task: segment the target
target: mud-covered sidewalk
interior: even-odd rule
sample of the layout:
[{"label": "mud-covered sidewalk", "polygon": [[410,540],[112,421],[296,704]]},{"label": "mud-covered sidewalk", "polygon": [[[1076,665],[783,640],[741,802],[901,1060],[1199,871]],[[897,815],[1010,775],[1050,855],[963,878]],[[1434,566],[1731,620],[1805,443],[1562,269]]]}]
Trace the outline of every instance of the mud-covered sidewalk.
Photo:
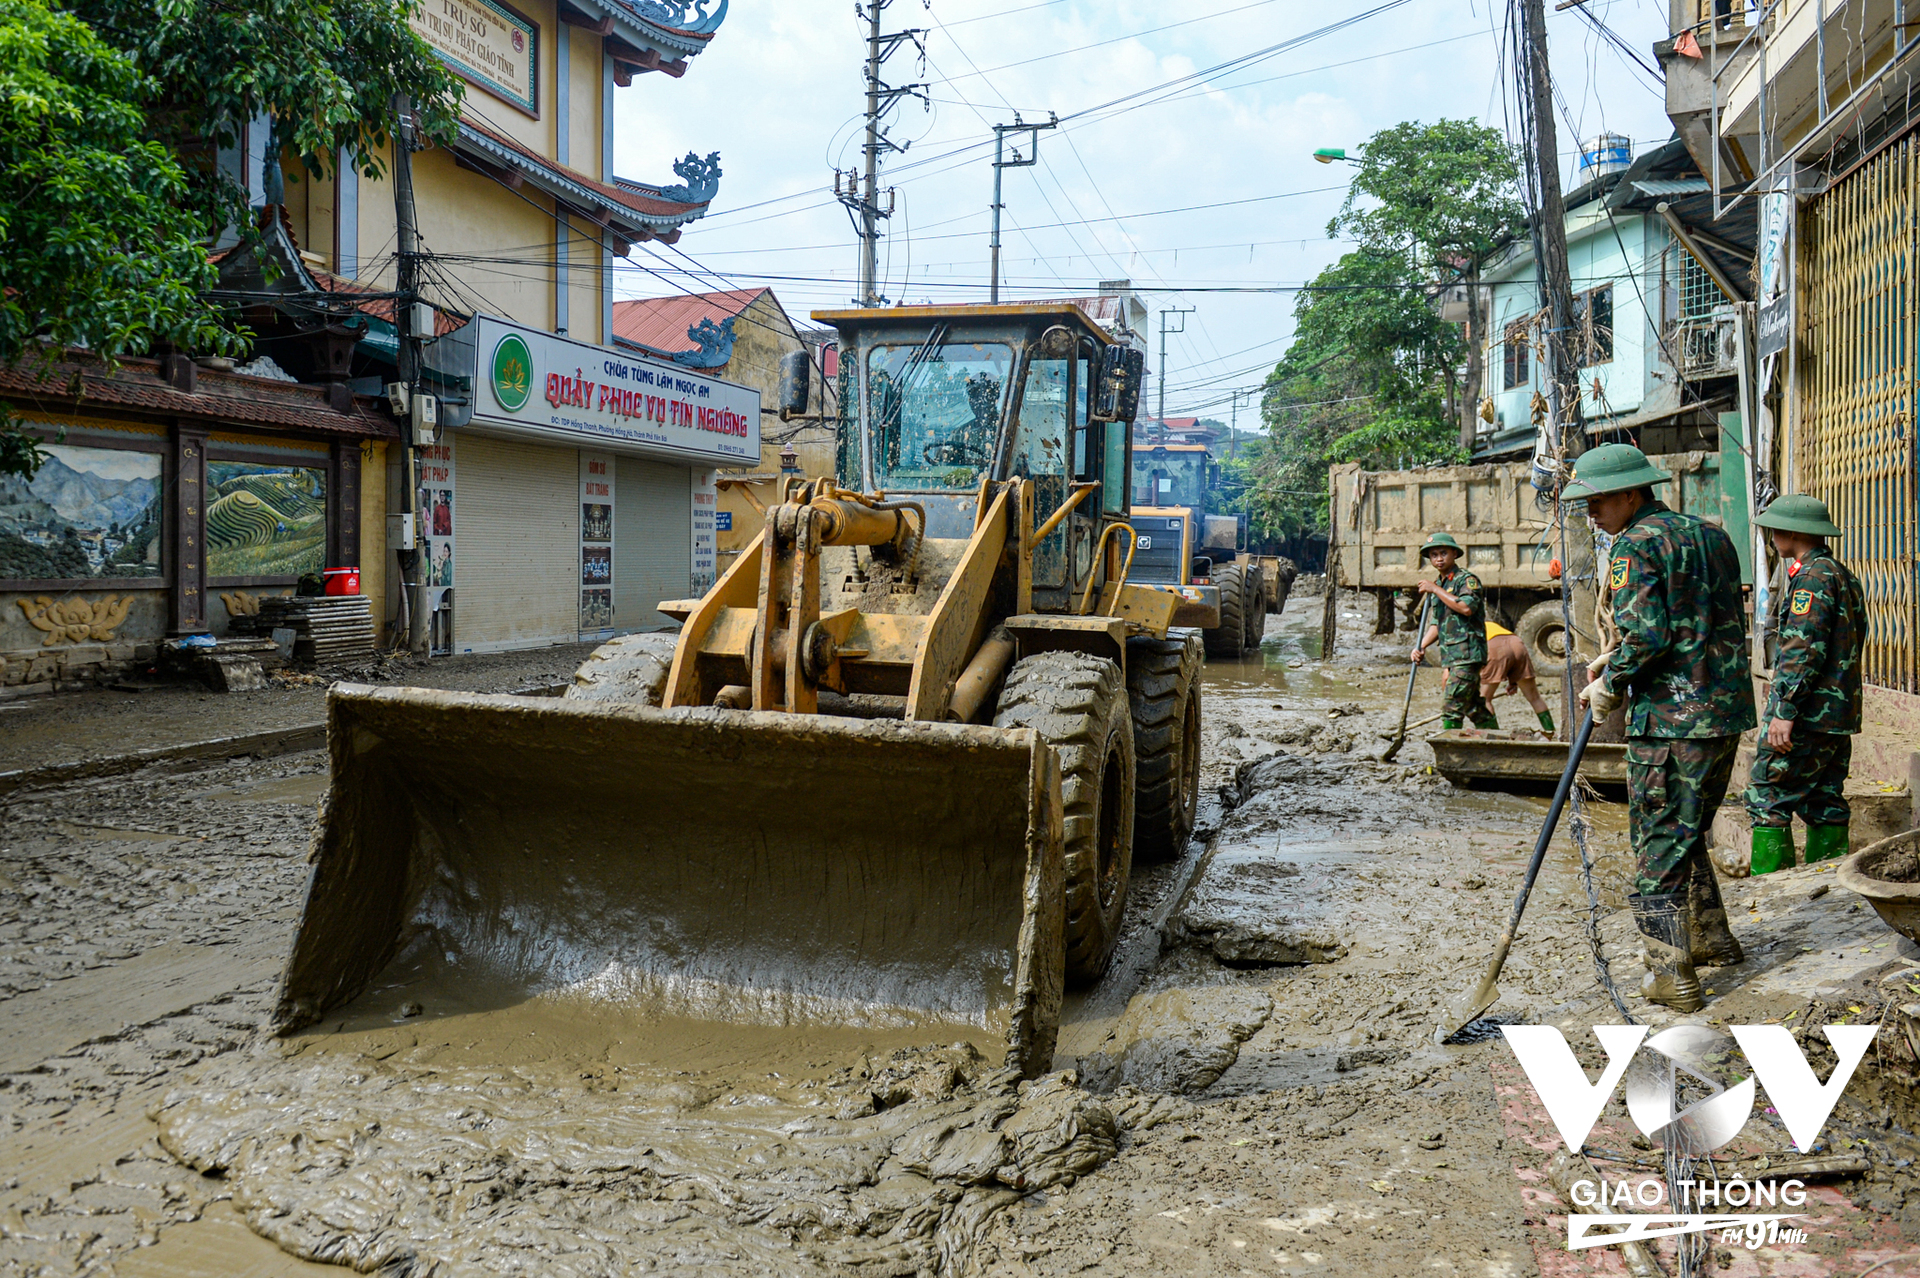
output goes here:
[{"label": "mud-covered sidewalk", "polygon": [[[260,1032],[304,887],[306,842],[327,775],[318,751],[22,791],[0,801],[0,1273],[272,1274],[366,1271],[498,1274],[1502,1274],[1626,1273],[1619,1248],[1566,1251],[1569,1168],[1557,1135],[1492,1022],[1444,1048],[1430,1038],[1443,1004],[1477,980],[1531,850],[1546,796],[1458,790],[1433,774],[1419,733],[1393,766],[1370,762],[1399,711],[1405,644],[1367,635],[1372,609],[1345,603],[1334,657],[1317,652],[1321,599],[1299,596],[1248,659],[1207,667],[1203,830],[1178,862],[1137,867],[1128,930],[1106,980],[1069,1001],[1053,1074],[1022,1084],[969,1045],[811,1035],[684,1038],[534,1010],[488,1019],[372,1004],[285,1042]],[[1920,953],[1814,867],[1727,887],[1747,963],[1707,973],[1715,997],[1701,1023],[1876,1023],[1882,1033],[1823,1135],[1800,1243],[1712,1247],[1696,1273],[1850,1274],[1920,1249],[1909,1009],[1920,1000]],[[1603,1058],[1587,1027],[1622,1020],[1595,980],[1578,849],[1565,832],[1553,845],[1492,1020],[1559,1025],[1594,1078]],[[1622,807],[1591,795],[1580,806],[1614,981],[1635,990],[1641,972],[1620,902],[1628,863]],[[1614,1097],[1589,1141],[1593,1169],[1609,1179],[1645,1177],[1658,1161]],[[579,654],[554,650],[430,675],[501,691],[547,682]],[[1763,1105],[1727,1153],[1740,1167],[1803,1162]],[[213,714],[319,714],[317,692],[218,698]],[[76,752],[107,748],[116,712],[131,726],[151,711],[76,707]],[[1438,679],[1423,677],[1413,716],[1438,709]],[[33,711],[43,746],[60,735],[52,706]],[[1822,1078],[1832,1059],[1816,1029],[1807,1050]],[[1646,1260],[1678,1273],[1670,1241]],[[1499,711],[1517,727],[1531,712],[1507,699]],[[1876,1274],[1920,1273],[1920,1261],[1894,1261]]]}]

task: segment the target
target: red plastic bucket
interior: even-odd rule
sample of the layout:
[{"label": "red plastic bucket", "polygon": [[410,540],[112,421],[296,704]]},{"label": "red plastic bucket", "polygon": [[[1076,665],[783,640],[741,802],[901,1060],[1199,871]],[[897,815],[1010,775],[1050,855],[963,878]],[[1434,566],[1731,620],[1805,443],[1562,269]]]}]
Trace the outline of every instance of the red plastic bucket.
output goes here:
[{"label": "red plastic bucket", "polygon": [[360,592],[359,571],[357,566],[325,569],[323,573],[324,583],[324,594],[330,596],[355,595]]}]

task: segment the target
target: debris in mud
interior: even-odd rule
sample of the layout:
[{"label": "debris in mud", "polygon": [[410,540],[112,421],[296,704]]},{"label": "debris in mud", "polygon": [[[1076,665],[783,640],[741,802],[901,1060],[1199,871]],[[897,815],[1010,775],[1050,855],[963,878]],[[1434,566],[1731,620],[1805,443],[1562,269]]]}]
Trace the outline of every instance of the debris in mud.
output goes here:
[{"label": "debris in mud", "polygon": [[1271,861],[1260,855],[1221,850],[1211,859],[1204,877],[1168,923],[1166,942],[1209,952],[1217,961],[1234,967],[1337,962],[1348,954],[1348,947],[1324,928],[1298,924],[1298,891],[1286,881],[1300,877],[1301,869],[1293,863]]},{"label": "debris in mud", "polygon": [[1873,878],[1888,882],[1909,883],[1920,882],[1920,843],[1910,843],[1894,850],[1879,860],[1868,873]]},{"label": "debris in mud", "polygon": [[1087,1085],[1099,1090],[1125,1085],[1154,1091],[1181,1094],[1204,1090],[1238,1059],[1240,1045],[1261,1029],[1272,1015],[1273,1003],[1267,994],[1230,987],[1207,987],[1198,989],[1175,989],[1134,997],[1106,1044],[1081,1062]]},{"label": "debris in mud", "polygon": [[[1073,1181],[1112,1157],[1120,1131],[1113,1112],[1061,1072],[1025,1083],[1004,1069],[969,1079],[954,1051],[903,1052],[872,1075],[781,1088],[779,1095],[693,1089],[644,1069],[602,1068],[591,1080],[497,1068],[415,1068],[362,1055],[308,1052],[287,1059],[282,1046],[267,1044],[214,1061],[152,1111],[165,1149],[197,1171],[223,1174],[249,1227],[296,1255],[356,1269],[557,1275],[627,1273],[638,1250],[667,1269],[726,1261],[788,1274],[837,1272],[877,1263],[890,1273],[926,1272],[960,1263],[993,1212],[1028,1194]],[[875,1085],[905,1087],[899,1103],[851,1120],[834,1116],[849,1091],[870,1092]]]}]

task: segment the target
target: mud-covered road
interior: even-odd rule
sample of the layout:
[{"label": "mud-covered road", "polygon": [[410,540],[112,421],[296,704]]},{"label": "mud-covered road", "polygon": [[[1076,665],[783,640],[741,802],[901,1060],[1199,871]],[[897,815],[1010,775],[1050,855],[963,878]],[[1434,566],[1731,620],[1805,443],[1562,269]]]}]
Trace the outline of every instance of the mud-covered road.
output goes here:
[{"label": "mud-covered road", "polygon": [[[1547,802],[1544,795],[1458,790],[1433,774],[1418,732],[1393,766],[1371,762],[1400,708],[1405,642],[1369,636],[1371,608],[1345,604],[1335,655],[1317,652],[1322,599],[1301,593],[1248,658],[1206,668],[1204,827],[1180,861],[1136,869],[1127,935],[1105,981],[1070,1000],[1052,1075],[1020,1083],[970,1045],[870,1036],[664,1032],[538,1005],[469,1017],[370,1002],[287,1041],[260,1032],[299,904],[314,808],[327,780],[319,752],[15,793],[0,820],[0,1274],[339,1274],[329,1262],[393,1274],[1487,1274],[1626,1272],[1615,1249],[1568,1253],[1558,1138],[1492,1026],[1444,1048],[1430,1040],[1443,1003],[1473,985],[1509,908]],[[1730,913],[1751,957],[1740,968],[1710,970],[1708,1022],[1872,1017],[1920,997],[1920,955],[1812,867],[1728,886]],[[1695,1272],[1849,1274],[1913,1250],[1920,1226],[1911,1101],[1867,1088],[1835,1114],[1824,1150],[1863,1160],[1867,1174],[1815,1180],[1801,1245],[1711,1249]],[[1593,1074],[1602,1058],[1586,1027],[1621,1020],[1594,977],[1579,852],[1562,832],[1502,982],[1494,1019],[1561,1025]],[[1590,795],[1581,806],[1605,952],[1622,991],[1636,990],[1642,969],[1620,908],[1627,861],[1622,808]],[[1591,1139],[1623,1177],[1653,1164],[1615,1099]],[[1779,1158],[1787,1145],[1771,1113],[1756,1113],[1730,1155]],[[1413,715],[1438,710],[1438,673],[1425,674]],[[1496,703],[1512,727],[1532,718],[1517,698]],[[1920,1262],[1893,1261],[1879,1275],[1920,1274]]]}]

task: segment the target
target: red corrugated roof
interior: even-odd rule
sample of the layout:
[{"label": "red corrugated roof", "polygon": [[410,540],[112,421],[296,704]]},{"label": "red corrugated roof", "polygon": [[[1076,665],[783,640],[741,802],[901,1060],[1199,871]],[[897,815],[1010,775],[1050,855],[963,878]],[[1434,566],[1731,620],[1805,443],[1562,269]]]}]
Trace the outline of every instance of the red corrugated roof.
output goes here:
[{"label": "red corrugated roof", "polygon": [[697,326],[703,319],[710,319],[717,325],[744,312],[768,289],[758,288],[617,302],[613,306],[614,336],[655,350],[672,353],[695,349],[695,344],[688,334],[689,328]]},{"label": "red corrugated roof", "polygon": [[395,423],[367,397],[355,397],[352,413],[336,413],[328,406],[328,389],[206,369],[198,369],[195,394],[183,393],[161,379],[158,360],[125,357],[111,374],[96,357],[73,353],[44,367],[30,356],[17,368],[0,367],[0,392],[13,400],[17,410],[39,405],[44,410],[85,413],[91,407],[109,407],[141,413],[268,428],[290,428],[339,435],[398,438]]}]

